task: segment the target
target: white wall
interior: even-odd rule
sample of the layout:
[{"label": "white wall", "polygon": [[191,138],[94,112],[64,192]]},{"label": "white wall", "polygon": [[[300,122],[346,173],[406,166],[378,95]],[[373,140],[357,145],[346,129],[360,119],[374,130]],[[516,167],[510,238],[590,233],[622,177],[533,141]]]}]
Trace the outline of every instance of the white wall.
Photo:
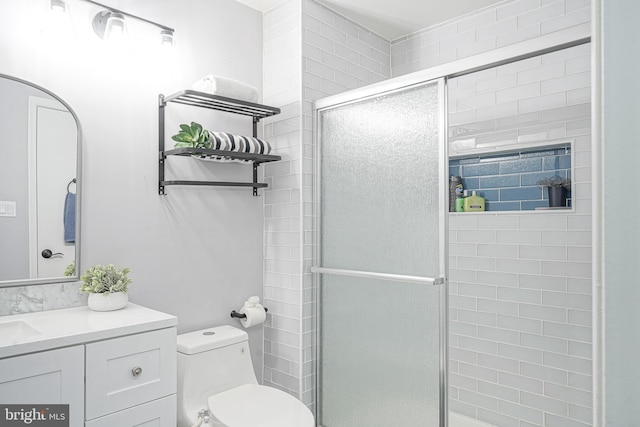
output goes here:
[{"label": "white wall", "polygon": [[637,338],[640,334],[640,311],[638,305],[640,298],[639,278],[640,274],[640,252],[638,242],[640,235],[637,213],[640,208],[640,200],[626,195],[629,188],[632,192],[640,177],[637,161],[640,157],[640,146],[637,142],[640,131],[640,82],[637,77],[640,72],[640,62],[634,53],[640,41],[640,30],[637,25],[640,14],[640,4],[632,0],[620,1],[595,1],[602,10],[602,74],[598,74],[604,87],[603,110],[597,113],[603,113],[603,149],[597,152],[604,166],[602,203],[601,208],[604,216],[600,225],[604,234],[604,257],[603,274],[605,326],[604,337],[604,374],[605,420],[603,425],[620,427],[639,424],[640,412],[637,397],[640,390],[640,370],[637,365],[640,358],[640,346]]},{"label": "white wall", "polygon": [[[69,1],[78,41],[56,44],[52,35],[41,36],[40,16],[50,2],[44,0],[6,1],[0,20],[0,73],[21,77],[51,90],[71,105],[79,117],[84,135],[82,222],[82,270],[95,263],[112,263],[130,267],[134,282],[130,290],[130,301],[179,316],[179,332],[220,324],[239,324],[228,317],[249,295],[262,295],[263,223],[263,197],[252,197],[250,189],[169,187],[167,196],[160,197],[157,190],[158,96],[189,88],[194,81],[208,73],[224,75],[262,88],[262,14],[231,0],[208,2],[189,0],[179,2],[116,0],[109,2],[112,6],[175,28],[177,44],[171,53],[157,51],[155,42],[130,50],[110,50],[91,32],[90,21],[93,15],[84,1]],[[0,289],[2,300],[0,314],[39,310],[82,304],[73,284]],[[235,180],[250,180],[252,170],[244,165],[213,165],[189,159],[177,159],[188,161],[171,163],[186,174],[216,180],[222,175]],[[202,119],[209,128],[251,133],[250,121],[215,114]],[[260,370],[262,350],[262,328],[254,328],[250,333],[254,363]],[[189,121],[197,114],[192,110],[168,107],[167,116],[176,121]]]}]

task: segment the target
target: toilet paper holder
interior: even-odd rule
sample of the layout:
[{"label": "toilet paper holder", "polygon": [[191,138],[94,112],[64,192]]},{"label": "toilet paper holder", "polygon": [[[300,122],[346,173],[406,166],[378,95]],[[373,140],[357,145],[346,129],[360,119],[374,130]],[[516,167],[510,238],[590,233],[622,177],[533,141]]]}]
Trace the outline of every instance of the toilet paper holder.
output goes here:
[{"label": "toilet paper holder", "polygon": [[[236,310],[232,310],[231,314],[229,315],[233,318],[244,319],[246,319],[246,314],[236,312]],[[268,312],[268,310],[265,306],[264,308],[265,312]]]}]

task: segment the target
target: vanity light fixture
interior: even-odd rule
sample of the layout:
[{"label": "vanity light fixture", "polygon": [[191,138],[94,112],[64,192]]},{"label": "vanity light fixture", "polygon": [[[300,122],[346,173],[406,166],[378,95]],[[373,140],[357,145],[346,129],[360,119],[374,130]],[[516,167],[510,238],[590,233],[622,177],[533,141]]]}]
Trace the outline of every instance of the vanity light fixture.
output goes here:
[{"label": "vanity light fixture", "polygon": [[[110,41],[118,41],[126,38],[127,32],[125,19],[132,19],[144,22],[152,25],[160,29],[161,45],[173,45],[174,29],[144,18],[105,5],[92,0],[81,0],[101,7],[105,9],[95,15],[93,19],[93,27],[94,31],[100,38]],[[65,2],[62,0],[51,0],[53,8],[53,1]]]}]

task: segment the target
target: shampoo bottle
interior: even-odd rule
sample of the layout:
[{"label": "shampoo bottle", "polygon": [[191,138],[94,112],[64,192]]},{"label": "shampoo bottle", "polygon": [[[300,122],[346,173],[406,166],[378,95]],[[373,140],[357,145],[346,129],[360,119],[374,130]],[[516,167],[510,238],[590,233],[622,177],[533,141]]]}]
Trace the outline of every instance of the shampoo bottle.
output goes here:
[{"label": "shampoo bottle", "polygon": [[472,195],[464,199],[464,212],[477,212],[485,210],[485,201],[483,197],[476,195],[476,191],[472,191]]},{"label": "shampoo bottle", "polygon": [[456,210],[455,206],[457,198],[460,197],[459,194],[461,195],[463,188],[462,182],[460,176],[452,176],[450,179],[449,209],[450,212],[455,212]]}]

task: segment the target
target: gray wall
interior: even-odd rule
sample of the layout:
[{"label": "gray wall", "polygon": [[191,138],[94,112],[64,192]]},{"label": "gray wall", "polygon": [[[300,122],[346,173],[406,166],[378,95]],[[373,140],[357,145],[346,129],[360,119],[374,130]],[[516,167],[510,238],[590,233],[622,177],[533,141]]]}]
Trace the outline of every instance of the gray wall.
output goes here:
[{"label": "gray wall", "polygon": [[[226,323],[240,325],[228,316],[231,310],[239,308],[248,296],[262,295],[263,219],[262,197],[252,197],[250,189],[178,187],[169,188],[167,197],[159,197],[157,188],[158,93],[168,94],[191,87],[192,83],[206,74],[217,74],[244,81],[262,89],[262,14],[232,0],[142,1],[122,0],[109,2],[111,6],[176,28],[176,46],[169,52],[161,52],[154,43],[113,50],[106,47],[92,32],[90,19],[97,11],[85,2],[70,2],[76,41],[57,41],[53,35],[40,33],[45,24],[37,21],[44,14],[45,2],[35,0],[6,3],[0,19],[0,73],[21,77],[47,88],[69,103],[78,115],[84,132],[82,230],[82,270],[96,263],[112,263],[130,267],[134,282],[130,289],[130,301],[178,316],[180,332]],[[0,289],[0,315],[83,304],[85,300],[77,295],[77,284]],[[180,169],[186,178],[251,180],[251,168],[245,165],[214,165],[189,159],[184,162],[172,162],[172,171]],[[197,117],[205,126],[233,132],[251,133],[251,122],[226,115],[201,115],[191,110],[176,108],[167,112],[174,122],[185,122]],[[255,366],[262,369],[262,327],[249,330]]]},{"label": "gray wall", "polygon": [[606,421],[606,426],[626,426],[637,425],[640,418],[640,408],[637,403],[637,397],[640,392],[640,370],[637,365],[640,358],[640,345],[637,338],[640,334],[640,291],[639,280],[640,274],[639,251],[640,228],[637,214],[640,209],[640,200],[633,196],[635,185],[640,179],[640,173],[637,162],[640,157],[640,146],[637,139],[640,134],[640,80],[640,62],[635,54],[640,41],[640,30],[638,23],[640,4],[633,0],[620,1],[597,1],[603,11],[603,49],[604,125],[603,163],[604,167],[603,227],[604,233],[604,284],[605,335],[604,360],[605,380],[604,384]]}]

